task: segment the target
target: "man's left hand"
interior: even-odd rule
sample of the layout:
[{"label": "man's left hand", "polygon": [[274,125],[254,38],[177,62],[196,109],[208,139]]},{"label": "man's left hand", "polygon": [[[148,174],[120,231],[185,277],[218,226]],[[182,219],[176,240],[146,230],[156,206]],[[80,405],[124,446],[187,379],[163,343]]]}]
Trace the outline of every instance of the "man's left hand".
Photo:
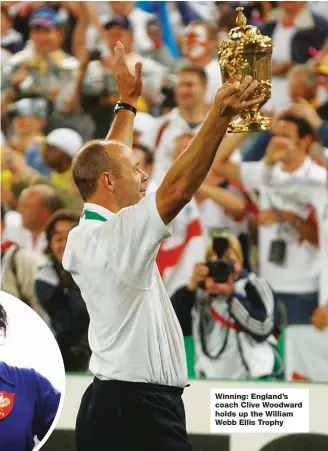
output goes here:
[{"label": "man's left hand", "polygon": [[120,96],[120,101],[135,106],[142,91],[142,63],[138,62],[135,66],[135,75],[130,71],[126,62],[124,46],[121,42],[117,42],[114,51],[114,74]]},{"label": "man's left hand", "polygon": [[312,323],[314,327],[321,331],[328,327],[328,304],[317,308],[314,313],[311,319]]}]

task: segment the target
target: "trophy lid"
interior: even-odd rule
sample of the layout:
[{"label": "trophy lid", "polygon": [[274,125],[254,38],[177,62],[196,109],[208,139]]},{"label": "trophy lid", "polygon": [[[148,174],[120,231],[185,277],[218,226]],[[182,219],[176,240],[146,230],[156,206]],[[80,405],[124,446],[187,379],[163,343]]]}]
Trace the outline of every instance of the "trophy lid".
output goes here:
[{"label": "trophy lid", "polygon": [[236,23],[237,26],[231,29],[229,33],[229,41],[224,41],[219,44],[219,49],[223,50],[228,47],[233,46],[239,45],[244,46],[254,46],[262,50],[272,51],[272,40],[270,37],[262,35],[259,29],[255,26],[251,25],[247,25],[247,19],[243,13],[244,7],[236,7],[237,14]]}]

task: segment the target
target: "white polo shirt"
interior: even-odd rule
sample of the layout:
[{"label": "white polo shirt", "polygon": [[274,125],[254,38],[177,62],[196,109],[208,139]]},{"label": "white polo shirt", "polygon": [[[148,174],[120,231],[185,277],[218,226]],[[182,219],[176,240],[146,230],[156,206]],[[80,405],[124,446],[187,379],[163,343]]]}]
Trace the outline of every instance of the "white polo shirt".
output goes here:
[{"label": "white polo shirt", "polygon": [[187,380],[187,369],[182,331],[156,265],[155,260],[161,241],[171,235],[158,213],[155,197],[156,193],[152,193],[137,204],[123,209],[117,215],[98,205],[86,203],[80,224],[70,232],[65,250],[63,261],[64,268],[70,272],[80,289],[90,315],[89,342],[92,352],[90,371],[99,378],[106,380],[112,379],[124,381],[154,383],[173,386],[184,387]]}]

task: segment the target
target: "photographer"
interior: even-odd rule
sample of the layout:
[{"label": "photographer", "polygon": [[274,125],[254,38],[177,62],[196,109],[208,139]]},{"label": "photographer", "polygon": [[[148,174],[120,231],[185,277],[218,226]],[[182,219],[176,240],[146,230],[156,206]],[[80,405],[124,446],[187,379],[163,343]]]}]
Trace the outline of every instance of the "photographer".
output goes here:
[{"label": "photographer", "polygon": [[252,273],[242,270],[243,263],[241,247],[237,238],[231,233],[213,238],[213,243],[206,254],[206,263],[200,263],[195,266],[190,283],[175,293],[171,299],[185,335],[193,334],[195,345],[195,370],[197,375],[212,378],[228,378],[232,379],[263,378],[270,376],[278,376],[274,370],[276,353],[274,348],[269,341],[269,336],[276,330],[279,323],[279,311],[270,288],[266,282]]}]

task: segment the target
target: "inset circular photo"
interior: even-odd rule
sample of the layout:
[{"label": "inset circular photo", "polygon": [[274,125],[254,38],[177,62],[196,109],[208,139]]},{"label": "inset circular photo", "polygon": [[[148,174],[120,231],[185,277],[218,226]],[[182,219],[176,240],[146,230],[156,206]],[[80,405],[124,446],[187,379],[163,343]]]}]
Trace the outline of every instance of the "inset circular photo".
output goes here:
[{"label": "inset circular photo", "polygon": [[47,440],[54,428],[62,407],[65,391],[65,371],[62,357],[56,341],[50,329],[37,313],[20,300],[0,290],[0,451],[35,451],[40,450]]}]

